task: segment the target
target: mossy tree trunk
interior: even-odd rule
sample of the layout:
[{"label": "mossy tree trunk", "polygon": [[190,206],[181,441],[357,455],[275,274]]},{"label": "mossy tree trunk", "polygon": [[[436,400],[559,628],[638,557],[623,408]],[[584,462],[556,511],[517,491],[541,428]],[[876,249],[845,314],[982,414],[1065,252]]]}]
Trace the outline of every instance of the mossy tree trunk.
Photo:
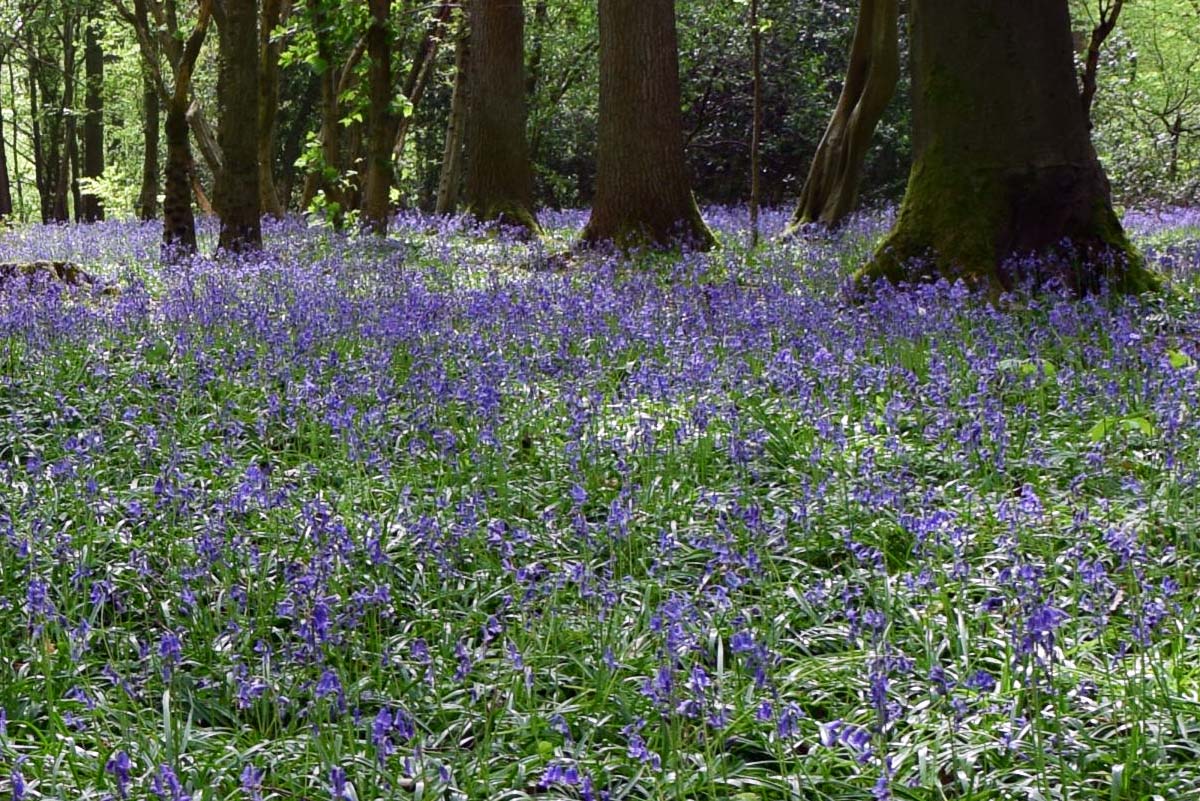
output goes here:
[{"label": "mossy tree trunk", "polygon": [[1114,289],[1137,292],[1156,283],[1130,245],[1113,210],[1108,182],[1092,147],[1075,80],[1067,0],[915,0],[910,4],[914,130],[914,161],[897,226],[859,278],[909,281],[943,277],[997,290],[1012,287],[1017,278],[1012,257],[1038,253],[1038,260],[1023,259],[1021,272],[1040,283],[1055,278],[1076,291],[1095,291],[1105,278]]},{"label": "mossy tree trunk", "polygon": [[480,221],[491,221],[537,233],[540,229],[533,211],[533,172],[526,135],[526,113],[523,3],[519,0],[469,0],[467,5],[471,46],[468,104],[465,135],[465,173],[464,199],[469,212]]},{"label": "mossy tree trunk", "polygon": [[675,11],[673,0],[599,0],[600,55],[600,91],[597,184],[591,217],[583,235],[584,245],[610,241],[624,248],[642,245],[667,246],[687,242],[699,248],[710,248],[715,241],[702,219],[689,185],[684,157]]},{"label": "mossy tree trunk", "polygon": [[814,158],[788,233],[810,222],[836,227],[856,208],[862,171],[874,132],[894,94],[900,74],[898,23],[899,11],[898,0],[863,0],[852,44],[846,79],[837,105]]},{"label": "mossy tree trunk", "polygon": [[220,61],[218,79],[218,100],[220,108],[218,139],[223,162],[216,184],[214,202],[220,217],[219,249],[235,252],[260,249],[262,242],[258,152],[259,98],[259,49],[257,0],[218,0],[222,12],[218,19],[220,38]]}]

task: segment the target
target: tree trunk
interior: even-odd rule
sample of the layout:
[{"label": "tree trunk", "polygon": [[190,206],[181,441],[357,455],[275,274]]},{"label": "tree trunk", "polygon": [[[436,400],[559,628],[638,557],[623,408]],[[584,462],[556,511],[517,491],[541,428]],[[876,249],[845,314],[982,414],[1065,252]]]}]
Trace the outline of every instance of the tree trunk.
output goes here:
[{"label": "tree trunk", "polygon": [[449,22],[456,0],[442,0],[422,39],[403,86],[402,94],[407,102],[407,113],[392,120],[394,129],[391,156],[394,165],[400,163],[403,158],[407,134],[436,68],[437,56]]},{"label": "tree trunk", "polygon": [[835,110],[814,158],[788,233],[805,224],[816,222],[829,226],[839,225],[856,207],[861,175],[874,131],[894,94],[900,73],[898,34],[898,0],[863,0],[853,40],[846,80]]},{"label": "tree trunk", "polygon": [[623,248],[646,244],[666,247],[685,241],[699,248],[710,248],[716,243],[701,216],[689,186],[684,158],[675,12],[673,0],[599,0],[600,54],[600,93],[597,186],[592,215],[582,237],[585,245],[609,240]]},{"label": "tree trunk", "polygon": [[345,210],[337,181],[328,179],[330,172],[340,172],[341,159],[339,109],[337,95],[338,71],[326,60],[326,65],[321,77],[321,122],[319,136],[321,147],[321,163],[310,167],[304,186],[301,203],[303,209],[309,208],[318,192],[323,191],[328,205],[332,207],[333,223],[338,228]]},{"label": "tree trunk", "polygon": [[328,212],[335,228],[342,228],[346,211],[351,207],[350,195],[342,186],[347,164],[353,162],[343,157],[347,150],[342,147],[343,130],[339,98],[348,88],[356,66],[365,53],[365,40],[359,40],[339,69],[335,67],[333,47],[327,30],[331,25],[328,9],[320,0],[308,0],[309,13],[316,33],[316,46],[319,60],[324,66],[321,72],[321,123],[319,138],[322,156],[320,164],[310,165],[303,189],[302,207],[309,208],[318,192],[324,192]]},{"label": "tree trunk", "polygon": [[[170,0],[155,10],[156,20],[165,19],[166,31],[158,31],[151,26],[146,0],[134,0],[132,14],[123,4],[116,4],[117,11],[135,31],[143,60],[143,74],[147,89],[152,84],[157,95],[165,101],[167,110],[166,127],[167,154],[164,199],[163,256],[170,260],[194,254],[196,250],[196,232],[191,197],[194,168],[189,139],[190,93],[194,68],[205,40],[213,11],[213,0],[199,0],[193,30],[184,38],[179,30],[175,2]],[[157,172],[157,125],[147,121],[141,210],[145,213],[150,204],[150,193],[157,182],[151,175]],[[175,84],[169,90],[161,72],[159,43],[171,69]],[[156,109],[148,118],[158,118]],[[147,103],[147,109],[157,104]]]},{"label": "tree trunk", "polygon": [[[25,207],[22,172],[14,169],[15,178],[16,200],[14,211],[19,208],[24,216]],[[15,73],[11,60],[8,64],[8,80],[10,92],[10,96],[15,104],[18,97]],[[18,131],[15,126],[11,136],[12,158],[12,165],[18,164],[20,159],[17,146]],[[16,112],[14,105],[14,121]]]},{"label": "tree trunk", "polygon": [[160,98],[152,77],[145,71],[143,75],[143,95],[142,99],[143,117],[143,134],[144,138],[142,180],[138,203],[139,218],[144,221],[150,221],[157,218],[159,185]]},{"label": "tree trunk", "polygon": [[278,218],[283,216],[283,208],[275,182],[274,170],[277,117],[280,95],[279,59],[282,48],[282,42],[272,37],[275,29],[290,16],[292,0],[263,0],[260,30],[260,60],[258,154],[261,210],[264,214]]},{"label": "tree trunk", "polygon": [[[3,106],[0,102],[0,218],[10,217],[13,213],[13,205],[8,164],[7,145],[3,128]],[[0,67],[3,67],[3,58],[0,56]],[[4,99],[0,94],[0,100]]]},{"label": "tree trunk", "polygon": [[164,217],[164,244],[168,256],[195,254],[197,248],[195,219],[191,201],[191,181],[192,157],[190,147],[186,101],[179,102],[173,102],[168,106],[165,130],[167,147],[165,196],[163,205]]},{"label": "tree trunk", "polygon": [[387,234],[392,182],[392,143],[394,127],[391,105],[392,74],[391,63],[391,45],[388,27],[392,0],[369,0],[371,21],[367,36],[367,49],[370,63],[369,76],[368,164],[364,208],[364,217],[367,227],[380,237]]},{"label": "tree trunk", "polygon": [[[99,37],[100,14],[99,3],[93,2],[85,33],[85,102],[83,176],[92,181],[99,181],[105,173],[105,149],[103,119],[103,80],[104,56]],[[99,196],[93,191],[83,192],[81,200],[81,218],[83,222],[96,222],[104,219],[104,210]]]},{"label": "tree trunk", "polygon": [[537,93],[542,78],[545,44],[545,37],[549,27],[549,16],[547,0],[537,0],[534,10],[533,21],[532,42],[526,76],[526,93],[531,103]]},{"label": "tree trunk", "polygon": [[451,101],[442,165],[439,178],[435,211],[439,214],[451,214],[457,209],[462,181],[463,165],[463,146],[469,89],[470,39],[465,16],[460,21],[456,47],[455,81]]},{"label": "tree trunk", "polygon": [[[1077,292],[1095,291],[1105,278],[1115,290],[1141,291],[1157,284],[1125,236],[1111,205],[1109,184],[1090,141],[1074,75],[1071,33],[1067,0],[916,0],[910,6],[914,110],[914,162],[897,226],[859,278],[909,281],[943,277],[997,290],[1011,288],[1021,277],[1040,283],[1055,278]],[[1018,276],[1011,257],[1039,253],[1037,263],[1022,261]]]},{"label": "tree trunk", "polygon": [[750,0],[749,19],[751,43],[753,97],[752,102],[751,163],[750,216],[751,238],[751,248],[757,248],[760,237],[760,228],[759,219],[761,199],[761,170],[760,165],[763,116],[762,35],[759,16],[759,7],[758,0]]},{"label": "tree trunk", "polygon": [[1081,88],[1080,96],[1083,110],[1089,131],[1092,127],[1091,112],[1098,86],[1098,76],[1099,62],[1103,45],[1115,28],[1125,0],[1112,0],[1108,2],[1101,1],[1099,8],[1099,18],[1089,37],[1087,50],[1084,57],[1084,67],[1080,76]]},{"label": "tree trunk", "polygon": [[81,173],[82,169],[79,138],[77,134],[77,126],[75,120],[71,118],[70,123],[68,145],[68,157],[69,164],[68,183],[72,207],[74,211],[74,218],[76,223],[82,222],[83,202],[80,184]]},{"label": "tree trunk", "polygon": [[215,133],[198,99],[193,98],[187,109],[187,119],[197,148],[205,164],[215,179],[224,171],[224,161],[219,141],[219,132]]},{"label": "tree trunk", "polygon": [[[307,133],[306,121],[302,115],[296,115],[288,120],[282,131],[282,146],[281,160],[284,167],[277,185],[277,189],[282,207],[286,210],[294,207],[292,201],[298,177],[303,182],[306,176],[297,173],[296,164],[303,151],[303,139]],[[310,108],[319,107],[321,81],[319,75],[311,74],[298,100],[302,108]]]},{"label": "tree trunk", "polygon": [[76,120],[73,112],[75,100],[76,33],[75,29],[76,15],[70,8],[64,10],[62,36],[63,51],[62,92],[61,104],[56,113],[57,123],[52,145],[54,153],[52,157],[55,181],[51,211],[51,220],[55,222],[68,222],[70,218],[70,197],[72,188],[71,161],[72,150],[76,142]]},{"label": "tree trunk", "polygon": [[471,43],[470,84],[465,140],[465,200],[470,213],[480,221],[494,221],[533,233],[541,232],[533,210],[533,174],[526,136],[526,109],[523,36],[524,18],[521,0],[470,0],[468,7]]},{"label": "tree trunk", "polygon": [[220,217],[219,249],[230,252],[240,252],[260,249],[262,245],[258,150],[259,50],[257,0],[221,0],[224,12],[218,19],[220,43],[220,61],[218,81],[218,99],[220,107],[219,144],[223,159],[223,168],[217,178],[214,201]]}]

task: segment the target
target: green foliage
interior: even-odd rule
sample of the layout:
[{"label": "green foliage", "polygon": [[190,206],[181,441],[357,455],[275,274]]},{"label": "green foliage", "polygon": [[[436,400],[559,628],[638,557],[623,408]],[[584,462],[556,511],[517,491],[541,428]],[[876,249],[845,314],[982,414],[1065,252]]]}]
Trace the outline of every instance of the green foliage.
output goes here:
[{"label": "green foliage", "polygon": [[[1117,196],[1130,204],[1150,202],[1184,204],[1200,202],[1200,5],[1194,0],[1155,0],[1151,2],[1132,1],[1125,4],[1116,28],[1103,49],[1098,78],[1099,88],[1093,113],[1097,148],[1109,171]],[[1095,23],[1099,0],[1076,0],[1073,4],[1077,29],[1086,37]]]}]

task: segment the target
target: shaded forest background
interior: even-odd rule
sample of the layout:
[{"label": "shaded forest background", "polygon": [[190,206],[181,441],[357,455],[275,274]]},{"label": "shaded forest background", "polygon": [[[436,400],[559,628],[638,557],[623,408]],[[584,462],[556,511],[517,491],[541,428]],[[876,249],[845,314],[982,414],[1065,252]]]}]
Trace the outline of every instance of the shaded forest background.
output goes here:
[{"label": "shaded forest background", "polygon": [[[146,204],[162,199],[161,178],[167,143],[157,128],[166,122],[166,109],[150,78],[131,19],[146,12],[144,2],[5,0],[0,1],[0,102],[4,159],[15,220],[85,220],[100,216],[151,216]],[[368,3],[268,0],[258,6],[261,19],[276,16],[259,54],[279,64],[274,136],[265,144],[281,209],[356,213],[366,189],[371,60],[364,55],[371,15]],[[1124,4],[1099,53],[1092,133],[1119,203],[1134,206],[1200,203],[1200,4],[1195,0],[1135,0]],[[797,195],[842,86],[859,3],[842,0],[761,0],[758,11],[763,41],[764,132],[760,175],[764,203],[786,203]],[[525,3],[528,128],[537,206],[580,207],[592,201],[596,171],[598,41],[595,3],[578,0],[538,0]],[[677,2],[686,153],[694,190],[702,203],[737,203],[749,195],[752,89],[748,2]],[[393,109],[404,121],[396,141],[393,207],[436,208],[447,154],[461,29],[457,4],[403,2],[395,5],[390,22]],[[876,132],[865,170],[861,200],[871,205],[900,199],[910,163],[908,74]],[[218,50],[215,31],[197,55],[188,110],[195,162],[195,197],[202,212],[214,193]],[[1081,74],[1093,34],[1112,16],[1113,0],[1072,3]],[[196,18],[197,6],[184,0],[161,5],[181,47]],[[333,148],[322,128],[335,130]]]}]

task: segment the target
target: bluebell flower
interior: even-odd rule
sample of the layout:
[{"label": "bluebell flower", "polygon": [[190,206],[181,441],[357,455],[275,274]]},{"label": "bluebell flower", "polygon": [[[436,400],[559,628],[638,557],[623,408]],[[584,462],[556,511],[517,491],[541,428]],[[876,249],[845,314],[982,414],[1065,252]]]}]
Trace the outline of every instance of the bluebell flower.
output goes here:
[{"label": "bluebell flower", "polygon": [[191,801],[191,795],[183,790],[183,786],[170,765],[164,763],[160,765],[152,780],[151,789],[156,796],[163,801]]},{"label": "bluebell flower", "polygon": [[262,787],[265,771],[248,763],[243,769],[240,775],[240,786],[244,795],[248,797],[249,801],[263,801]]},{"label": "bluebell flower", "polygon": [[11,771],[10,776],[10,780],[12,801],[24,801],[27,797],[27,785],[24,777],[19,767],[14,767]]},{"label": "bluebell flower", "polygon": [[964,687],[975,690],[983,694],[991,693],[996,688],[996,679],[988,672],[984,670],[975,670],[963,683]]}]

